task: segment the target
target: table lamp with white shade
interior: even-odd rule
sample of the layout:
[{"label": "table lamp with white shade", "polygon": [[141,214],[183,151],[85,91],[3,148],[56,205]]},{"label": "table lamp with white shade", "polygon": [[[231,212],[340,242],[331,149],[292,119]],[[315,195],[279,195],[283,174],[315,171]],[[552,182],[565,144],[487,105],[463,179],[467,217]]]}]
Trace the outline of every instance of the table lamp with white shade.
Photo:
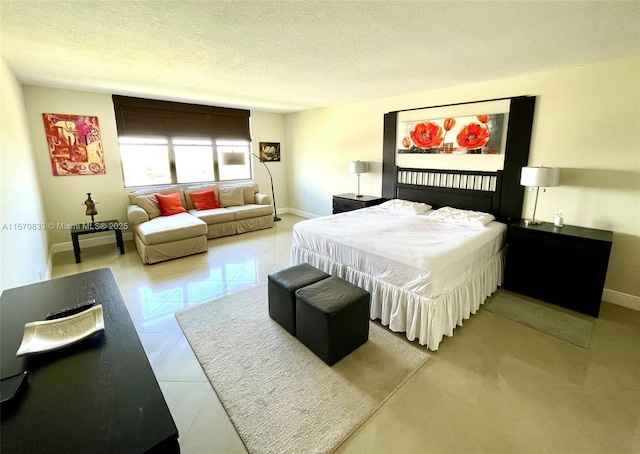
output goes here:
[{"label": "table lamp with white shade", "polygon": [[368,162],[364,161],[358,161],[351,161],[349,165],[349,170],[351,174],[357,174],[358,178],[358,189],[356,197],[362,197],[362,194],[360,192],[360,173],[368,173]]},{"label": "table lamp with white shade", "polygon": [[531,219],[526,219],[525,222],[528,225],[537,225],[542,224],[542,221],[537,221],[535,218],[538,198],[539,188],[553,187],[559,185],[559,180],[560,172],[558,168],[542,167],[522,167],[520,185],[536,190],[536,195],[534,205],[533,215]]}]

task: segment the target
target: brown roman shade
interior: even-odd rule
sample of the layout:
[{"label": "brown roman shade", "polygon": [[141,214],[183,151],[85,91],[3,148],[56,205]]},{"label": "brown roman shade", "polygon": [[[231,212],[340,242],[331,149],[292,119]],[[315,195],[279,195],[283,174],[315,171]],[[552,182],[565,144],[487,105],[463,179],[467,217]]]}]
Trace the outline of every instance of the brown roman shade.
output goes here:
[{"label": "brown roman shade", "polygon": [[238,139],[250,141],[250,127],[249,122],[250,114],[249,110],[200,105],[112,95],[116,117],[118,136],[163,136],[204,137],[216,139]]}]

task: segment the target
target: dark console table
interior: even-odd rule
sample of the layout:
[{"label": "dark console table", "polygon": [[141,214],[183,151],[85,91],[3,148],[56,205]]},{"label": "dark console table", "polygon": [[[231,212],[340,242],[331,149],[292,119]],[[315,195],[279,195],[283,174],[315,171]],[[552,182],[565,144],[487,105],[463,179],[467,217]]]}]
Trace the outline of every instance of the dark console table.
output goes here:
[{"label": "dark console table", "polygon": [[[0,434],[0,450],[1,454],[18,453],[116,453],[179,452],[178,431],[160,389],[110,268],[105,268],[3,291],[0,301],[1,372],[3,378],[28,370],[27,384],[16,399],[2,407]],[[16,352],[21,342],[25,323],[44,319],[47,313],[91,299],[103,306],[105,330],[75,344],[54,351],[16,358]]]},{"label": "dark console table", "polygon": [[126,224],[121,223],[117,220],[108,220],[106,221],[101,221],[84,224],[78,224],[73,226],[71,233],[72,241],[76,263],[81,263],[81,253],[79,241],[79,236],[83,235],[109,231],[115,231],[116,242],[120,250],[121,255],[125,253],[122,233],[122,229],[128,228]]},{"label": "dark console table", "polygon": [[568,225],[559,228],[549,223],[543,223],[539,225],[526,225],[523,221],[511,225],[508,235],[508,244],[504,288],[597,317],[599,313],[613,237],[613,232]]},{"label": "dark console table", "polygon": [[386,199],[379,197],[363,195],[359,197],[353,193],[346,193],[344,194],[333,195],[333,214],[350,211],[376,205],[383,203]]}]

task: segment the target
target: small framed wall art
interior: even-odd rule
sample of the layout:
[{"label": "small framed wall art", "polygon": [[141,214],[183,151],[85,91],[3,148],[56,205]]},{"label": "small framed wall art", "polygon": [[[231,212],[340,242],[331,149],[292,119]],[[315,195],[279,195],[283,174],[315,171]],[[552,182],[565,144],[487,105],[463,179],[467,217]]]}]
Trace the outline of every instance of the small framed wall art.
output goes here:
[{"label": "small framed wall art", "polygon": [[106,174],[98,117],[93,116],[43,113],[43,118],[47,143],[54,176],[90,175]]},{"label": "small framed wall art", "polygon": [[271,162],[276,161],[280,161],[280,143],[272,142],[259,142],[260,152],[260,161],[269,161]]}]

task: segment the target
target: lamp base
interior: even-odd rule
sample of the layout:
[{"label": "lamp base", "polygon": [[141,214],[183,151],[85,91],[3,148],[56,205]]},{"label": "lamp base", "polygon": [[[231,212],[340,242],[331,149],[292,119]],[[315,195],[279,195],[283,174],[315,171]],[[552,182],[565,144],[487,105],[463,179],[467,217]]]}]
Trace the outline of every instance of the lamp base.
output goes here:
[{"label": "lamp base", "polygon": [[365,195],[361,194],[356,194],[356,197],[359,198],[363,197]]},{"label": "lamp base", "polygon": [[545,222],[537,220],[529,219],[525,219],[524,221],[526,226],[531,225],[540,225],[544,223]]},{"label": "lamp base", "polygon": [[274,216],[274,221],[279,221],[282,219],[280,217]]}]

